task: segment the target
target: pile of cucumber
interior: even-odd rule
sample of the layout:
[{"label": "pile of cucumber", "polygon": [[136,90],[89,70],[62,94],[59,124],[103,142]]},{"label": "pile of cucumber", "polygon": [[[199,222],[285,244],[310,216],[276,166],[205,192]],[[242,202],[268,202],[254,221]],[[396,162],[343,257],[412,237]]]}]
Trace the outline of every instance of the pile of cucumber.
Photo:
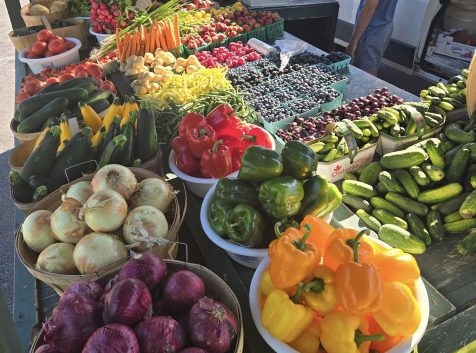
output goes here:
[{"label": "pile of cucumber", "polygon": [[461,74],[450,78],[446,85],[440,82],[436,86],[432,86],[420,92],[420,97],[423,102],[425,102],[434,107],[438,107],[448,112],[466,106],[466,81],[469,73],[468,69],[462,69]]},{"label": "pile of cucumber", "polygon": [[81,116],[78,106],[78,102],[83,102],[89,105],[97,112],[101,112],[107,109],[111,105],[113,98],[111,92],[104,90],[97,89],[96,82],[93,78],[75,78],[61,83],[53,83],[46,86],[35,95],[20,103],[16,109],[12,123],[12,128],[19,133],[28,133],[41,132],[52,123],[59,124],[60,117],[64,112],[67,119],[75,117],[80,118]]},{"label": "pile of cucumber", "polygon": [[[319,157],[319,161],[326,162],[331,162],[349,154],[349,148],[346,140],[345,133],[342,129],[342,125],[335,125],[334,129],[330,133],[314,142],[310,142],[309,146]],[[379,131],[369,118],[363,118],[356,120],[343,119],[341,124],[345,124],[346,129],[348,129],[355,139],[357,149],[364,149],[376,143],[379,136]]]},{"label": "pile of cucumber", "polygon": [[353,174],[348,173],[344,175],[343,190],[343,202],[355,211],[365,224],[376,232],[382,240],[393,246],[415,254],[423,253],[432,241],[442,240],[446,234],[464,234],[468,235],[458,245],[457,250],[463,255],[476,253],[476,115],[464,124],[454,123],[447,125],[444,130],[438,137],[425,140],[401,151],[389,153],[381,157],[380,161],[373,162],[359,169]]}]

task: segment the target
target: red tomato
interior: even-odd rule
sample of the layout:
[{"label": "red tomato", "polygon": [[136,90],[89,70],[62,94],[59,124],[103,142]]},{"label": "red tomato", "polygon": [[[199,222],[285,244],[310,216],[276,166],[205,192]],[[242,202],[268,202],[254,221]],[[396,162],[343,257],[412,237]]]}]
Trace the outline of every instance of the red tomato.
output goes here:
[{"label": "red tomato", "polygon": [[101,78],[103,75],[103,71],[99,65],[94,63],[90,63],[87,67],[87,71],[89,75],[89,76],[94,77]]},{"label": "red tomato", "polygon": [[48,57],[49,57],[56,55],[51,52],[52,51],[47,50],[46,50],[43,55],[45,58]]},{"label": "red tomato", "polygon": [[115,86],[114,83],[108,80],[104,80],[106,81],[103,81],[100,88],[104,90],[107,90],[113,93],[116,93],[117,91]]},{"label": "red tomato", "polygon": [[74,71],[75,74],[78,71],[86,71],[87,73],[87,66],[83,64],[79,64],[75,66],[73,71]]},{"label": "red tomato", "polygon": [[59,79],[56,77],[49,77],[45,82],[46,85],[49,85],[50,84],[59,82]]},{"label": "red tomato", "polygon": [[65,41],[64,43],[64,47],[66,51],[71,49],[75,47],[75,43],[74,43],[71,41]]},{"label": "red tomato", "polygon": [[22,91],[17,95],[16,99],[16,103],[19,104],[30,97],[31,96],[27,93],[23,91]]},{"label": "red tomato", "polygon": [[36,94],[42,87],[41,82],[38,80],[28,80],[30,81],[26,82],[23,88],[23,89],[28,95],[32,96]]},{"label": "red tomato", "polygon": [[34,43],[33,43],[32,47],[31,52],[39,56],[43,55],[44,53],[47,49],[47,43],[43,41],[38,41]]},{"label": "red tomato", "polygon": [[87,71],[83,70],[80,70],[76,71],[75,69],[74,73],[74,77],[79,78],[86,78],[90,76],[88,74]]},{"label": "red tomato", "polygon": [[38,41],[49,42],[51,38],[54,35],[51,31],[47,29],[43,29],[38,33],[37,38]]},{"label": "red tomato", "polygon": [[60,53],[64,52],[65,48],[64,41],[60,39],[56,38],[50,41],[48,45],[48,50],[55,55]]},{"label": "red tomato", "polygon": [[59,77],[59,82],[64,82],[72,79],[75,77],[71,74],[69,73],[65,73]]},{"label": "red tomato", "polygon": [[36,54],[32,52],[28,52],[26,56],[29,59],[35,59],[39,58],[39,55]]}]

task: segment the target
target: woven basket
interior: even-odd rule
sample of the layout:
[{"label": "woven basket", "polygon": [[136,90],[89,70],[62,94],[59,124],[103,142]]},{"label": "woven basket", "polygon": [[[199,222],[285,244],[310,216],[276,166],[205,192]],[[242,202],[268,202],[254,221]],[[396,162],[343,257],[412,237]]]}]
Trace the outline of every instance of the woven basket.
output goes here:
[{"label": "woven basket", "polygon": [[41,132],[23,133],[18,132],[17,133],[16,128],[18,124],[19,123],[12,119],[10,124],[10,128],[15,138],[22,142],[35,140],[40,136]]},{"label": "woven basket", "polygon": [[[164,260],[167,264],[167,271],[169,275],[180,270],[188,270],[196,274],[201,277],[205,284],[206,294],[207,295],[225,304],[236,316],[240,330],[239,334],[234,345],[229,351],[229,353],[242,353],[243,351],[244,340],[243,321],[240,305],[235,295],[229,286],[216,274],[210,270],[200,265],[172,260]],[[34,339],[31,347],[29,353],[34,353],[37,348],[44,343],[43,338],[44,332],[42,328],[41,330]],[[103,285],[118,272],[118,268],[114,271],[111,271],[108,275],[97,279],[97,281]]]},{"label": "woven basket", "polygon": [[[20,226],[17,233],[15,248],[20,260],[30,273],[36,278],[53,288],[56,292],[60,294],[71,285],[84,280],[95,280],[115,271],[127,260],[122,260],[104,267],[91,274],[77,275],[68,275],[56,274],[37,269],[35,267],[38,254],[28,248],[24,241]],[[183,213],[181,211],[177,196],[174,197],[172,205],[168,211],[164,213],[169,224],[169,230],[164,238],[172,242],[176,242],[178,237],[178,232],[184,217],[186,208],[186,199]],[[49,210],[53,212],[62,202],[61,197],[73,183],[92,180],[93,175],[89,175],[78,179],[72,183],[63,186],[34,205],[29,213],[39,210]],[[164,258],[168,256],[175,258],[177,251],[177,247],[174,243],[173,245],[158,245],[149,250],[153,253]],[[154,173],[144,169],[138,168],[129,168],[135,175],[138,181],[148,178],[163,178]]]},{"label": "woven basket", "polygon": [[[42,16],[35,16],[29,15],[30,7],[36,4],[41,4],[49,8],[49,6],[56,0],[36,0],[24,6],[21,10],[21,15],[27,27],[35,26],[43,24]],[[69,11],[67,7],[64,10],[57,12],[50,13],[46,15],[44,15],[49,22],[65,19],[69,17]]]}]

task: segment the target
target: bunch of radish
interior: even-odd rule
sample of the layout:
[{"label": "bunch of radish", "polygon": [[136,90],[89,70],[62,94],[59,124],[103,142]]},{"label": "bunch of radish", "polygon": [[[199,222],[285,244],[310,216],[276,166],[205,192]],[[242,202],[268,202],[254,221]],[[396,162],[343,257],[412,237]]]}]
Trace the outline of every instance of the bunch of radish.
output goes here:
[{"label": "bunch of radish", "polygon": [[93,31],[97,33],[110,34],[114,33],[115,29],[117,28],[121,29],[127,27],[136,14],[134,6],[135,4],[135,0],[90,0],[91,4],[91,14],[90,18]]},{"label": "bunch of radish", "polygon": [[71,49],[75,47],[75,43],[56,35],[51,31],[47,29],[43,29],[37,33],[37,41],[33,43],[30,47],[25,50],[24,56],[29,59],[35,59],[49,57],[60,54]]}]

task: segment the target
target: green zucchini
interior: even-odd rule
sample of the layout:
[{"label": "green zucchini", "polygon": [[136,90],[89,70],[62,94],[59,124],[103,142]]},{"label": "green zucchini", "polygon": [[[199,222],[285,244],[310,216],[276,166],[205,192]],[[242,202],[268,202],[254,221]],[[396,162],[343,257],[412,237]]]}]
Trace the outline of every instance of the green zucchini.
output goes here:
[{"label": "green zucchini", "polygon": [[413,213],[408,213],[406,216],[406,220],[407,220],[410,232],[420,239],[421,240],[427,245],[431,244],[431,238],[429,233],[424,223],[421,218],[417,215]]},{"label": "green zucchini", "polygon": [[47,189],[48,193],[50,193],[54,191],[58,188],[58,185],[53,182],[50,178],[42,176],[34,175],[33,175],[28,179],[28,183],[33,190],[37,190],[40,186],[45,186]]},{"label": "green zucchini", "polygon": [[456,196],[441,203],[438,209],[443,216],[447,215],[453,212],[458,211],[466,198],[470,193],[469,192],[465,192]]},{"label": "green zucchini", "polygon": [[403,194],[405,194],[405,190],[395,178],[387,171],[382,171],[379,175],[378,177],[380,182],[383,186],[388,192],[397,192]]},{"label": "green zucchini", "polygon": [[408,229],[408,225],[406,221],[399,217],[395,216],[391,213],[386,210],[382,209],[375,209],[372,211],[372,215],[376,218],[383,224],[393,224],[402,228],[406,230]]},{"label": "green zucchini", "polygon": [[[476,229],[472,229],[466,237],[464,238],[457,244],[456,249],[460,254],[464,256],[471,255],[475,253],[476,253]],[[473,346],[476,350],[476,341],[473,341]],[[475,352],[473,351],[465,351],[468,353]]]},{"label": "green zucchini", "polygon": [[467,219],[468,218],[472,218],[476,216],[476,190],[473,190],[465,199],[459,209],[459,212],[463,218]]},{"label": "green zucchini", "polygon": [[398,217],[403,218],[405,216],[404,212],[394,205],[386,200],[382,198],[378,197],[373,197],[370,199],[370,203],[374,208],[378,209],[382,209],[387,211]]},{"label": "green zucchini", "polygon": [[372,186],[368,184],[359,181],[349,180],[345,180],[342,185],[343,191],[351,195],[361,197],[365,199],[369,199],[377,195],[376,194],[376,193]]},{"label": "green zucchini", "polygon": [[476,227],[476,218],[471,218],[473,219],[465,219],[450,223],[448,223],[444,225],[444,229],[447,233],[454,234],[458,234],[467,232],[471,229]]},{"label": "green zucchini", "polygon": [[426,225],[432,239],[437,240],[442,240],[445,234],[445,230],[443,225],[443,221],[441,218],[440,212],[437,210],[430,210],[426,217]]},{"label": "green zucchini", "polygon": [[96,84],[96,80],[93,78],[88,77],[86,78],[74,78],[70,80],[65,81],[59,84],[55,90],[55,91],[68,89],[75,88],[80,85],[87,84]]},{"label": "green zucchini", "polygon": [[425,186],[429,184],[430,183],[430,179],[428,177],[419,166],[414,166],[410,168],[409,171],[416,183],[421,186]]},{"label": "green zucchini", "polygon": [[393,204],[402,210],[406,212],[411,212],[423,217],[428,213],[429,209],[427,205],[418,202],[412,199],[397,193],[390,192],[385,195],[385,199]]},{"label": "green zucchini", "polygon": [[347,205],[356,210],[358,209],[362,209],[366,211],[366,212],[370,212],[372,211],[372,207],[370,205],[369,201],[368,201],[357,196],[352,195],[345,193],[342,195],[342,199],[343,203]]},{"label": "green zucchini", "polygon": [[131,167],[140,167],[142,165],[142,161],[140,159],[136,159],[132,162]]},{"label": "green zucchini", "polygon": [[88,97],[85,101],[86,104],[91,105],[91,103],[92,103],[99,100],[108,100],[112,93],[111,92],[106,90],[98,89],[93,93],[88,96]]},{"label": "green zucchini", "polygon": [[445,201],[454,197],[460,194],[463,190],[462,184],[456,183],[452,183],[450,184],[444,185],[438,188],[427,190],[420,193],[417,200],[422,203],[429,204],[433,204]]},{"label": "green zucchini", "polygon": [[420,192],[418,185],[415,181],[415,180],[408,171],[401,169],[395,169],[392,174],[400,183],[403,187],[408,195],[413,199],[417,199],[418,196]]},{"label": "green zucchini", "polygon": [[53,117],[49,117],[44,123],[40,129],[40,131],[42,131],[47,128],[51,126],[58,125],[59,125],[60,119],[59,121],[59,117],[55,116],[51,116]]},{"label": "green zucchini", "polygon": [[364,167],[359,177],[359,181],[363,182],[370,185],[375,186],[379,179],[379,175],[381,171],[382,173],[382,168],[379,162],[375,161],[376,162],[372,162]]},{"label": "green zucchini", "polygon": [[470,151],[465,148],[458,150],[451,162],[447,171],[446,177],[446,181],[450,183],[461,183],[463,178],[464,173],[466,169],[470,159]]},{"label": "green zucchini", "polygon": [[428,163],[423,163],[421,167],[422,169],[429,178],[430,180],[435,181],[440,181],[444,178],[445,174],[444,170],[432,164]]},{"label": "green zucchini", "polygon": [[420,254],[426,252],[426,246],[424,242],[406,230],[392,224],[386,224],[381,227],[378,234],[380,239],[392,246],[400,249],[411,254]]},{"label": "green zucchini", "polygon": [[33,194],[32,199],[33,202],[37,202],[39,201],[48,195],[48,190],[46,186],[40,186],[35,190]]},{"label": "green zucchini", "polygon": [[12,193],[14,198],[16,202],[21,203],[29,203],[32,201],[33,189],[24,181],[19,172],[11,170],[9,174],[9,181],[12,189]]},{"label": "green zucchini", "polygon": [[371,229],[377,233],[382,225],[376,218],[369,214],[364,210],[363,209],[359,209],[356,211],[356,215]]},{"label": "green zucchini", "polygon": [[69,103],[68,99],[64,98],[56,98],[51,101],[42,107],[37,111],[19,123],[16,129],[18,133],[24,133],[39,132],[49,117],[57,116],[64,112],[67,107]]},{"label": "green zucchini", "polygon": [[123,133],[127,140],[125,144],[120,151],[119,159],[120,159],[122,165],[126,166],[130,166],[134,159],[135,136],[134,129],[134,125],[137,118],[137,113],[133,112],[130,116],[129,120],[125,125]]},{"label": "green zucchini", "polygon": [[105,166],[105,165],[110,164],[111,157],[113,156],[116,150],[120,150],[122,147],[127,141],[126,137],[123,135],[118,135],[113,138],[108,144],[105,150],[101,156],[101,158],[98,164],[98,170]]},{"label": "green zucchini", "polygon": [[463,218],[458,210],[454,212],[447,215],[443,218],[443,223],[451,223],[457,221],[464,219]]},{"label": "green zucchini", "polygon": [[41,95],[42,94],[51,92],[55,91],[59,88],[60,84],[59,82],[54,82],[45,86],[39,91],[38,90],[37,95]]},{"label": "green zucchini", "polygon": [[153,115],[152,111],[141,109],[139,112],[137,126],[137,138],[135,158],[140,159],[145,162],[155,157],[159,150],[159,146],[158,141],[154,115]]},{"label": "green zucchini", "polygon": [[116,136],[120,134],[120,125],[121,117],[117,115],[113,119],[113,121],[110,126],[105,138],[104,139],[101,144],[101,146],[98,150],[98,156],[102,156],[106,148],[113,139]]}]

